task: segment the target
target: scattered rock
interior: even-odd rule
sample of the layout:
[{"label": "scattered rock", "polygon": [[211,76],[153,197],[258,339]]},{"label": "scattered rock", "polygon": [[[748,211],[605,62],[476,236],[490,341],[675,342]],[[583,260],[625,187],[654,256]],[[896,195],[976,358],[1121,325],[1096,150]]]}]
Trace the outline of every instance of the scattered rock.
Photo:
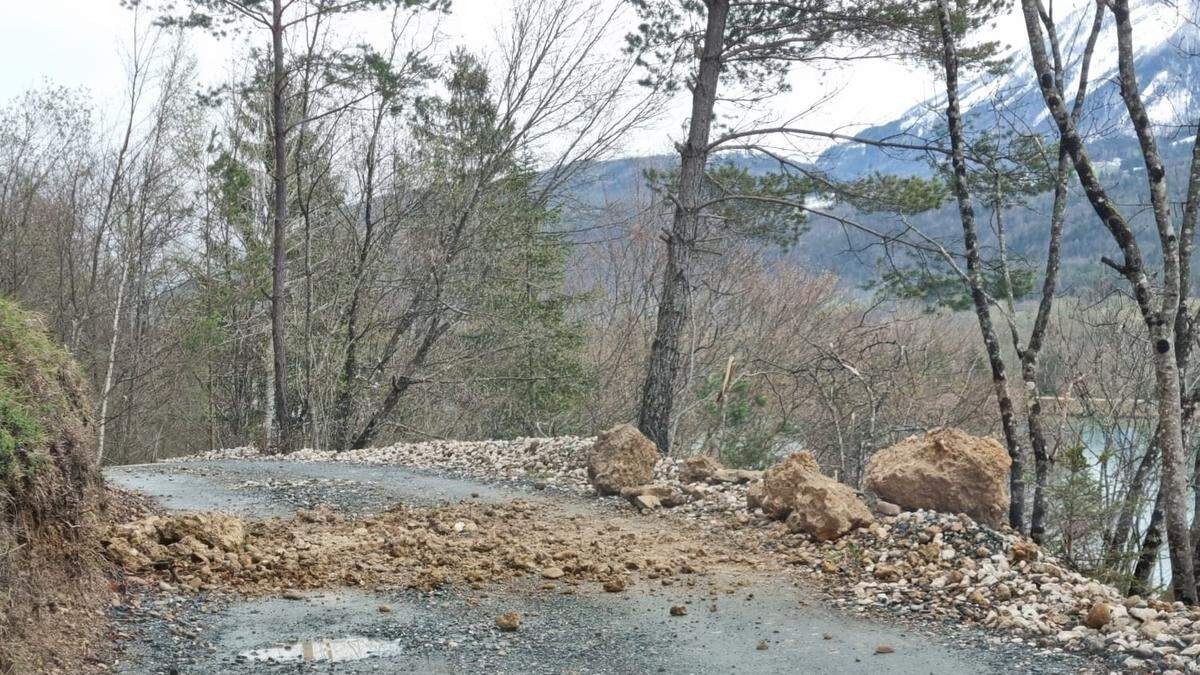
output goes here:
[{"label": "scattered rock", "polygon": [[297,590],[293,589],[287,589],[282,592],[281,597],[288,600],[302,600],[305,598],[304,594]]},{"label": "scattered rock", "polygon": [[510,632],[518,630],[521,624],[521,618],[519,614],[510,611],[502,614],[496,618],[495,623],[496,627],[503,631]]},{"label": "scattered rock", "polygon": [[1147,607],[1136,606],[1128,608],[1128,614],[1136,619],[1140,622],[1145,623],[1150,622],[1158,618],[1159,613],[1158,610]]},{"label": "scattered rock", "polygon": [[380,613],[392,613],[392,607],[388,604],[382,604],[378,606],[377,611]]},{"label": "scattered rock", "polygon": [[880,644],[875,646],[874,653],[877,654],[891,654],[895,651],[893,647],[889,645],[885,644]]},{"label": "scattered rock", "polygon": [[661,507],[662,503],[659,498],[652,495],[636,495],[632,501],[635,506],[641,510],[652,510]]},{"label": "scattered rock", "polygon": [[874,521],[868,508],[849,487],[821,474],[818,465],[809,452],[798,452],[793,454],[765,472],[762,484],[761,508],[770,517],[785,521],[790,532],[806,532],[820,541],[835,539],[858,527],[866,527]]},{"label": "scattered rock", "polygon": [[1030,541],[1022,539],[1015,540],[1010,549],[1010,557],[1015,561],[1030,561],[1037,560],[1039,556],[1039,549],[1037,545]]},{"label": "scattered rock", "polygon": [[605,581],[603,585],[603,590],[610,593],[616,593],[626,591],[626,582],[624,578],[618,577]]},{"label": "scattered rock", "polygon": [[768,644],[764,641],[760,641],[756,646],[756,650],[761,651],[765,651],[769,648]]},{"label": "scattered rock", "polygon": [[748,489],[746,496],[746,504],[747,508],[750,512],[754,512],[762,508],[765,495],[763,484],[761,482],[753,485]]},{"label": "scattered rock", "polygon": [[541,570],[541,577],[548,579],[559,579],[565,575],[565,571],[559,567],[548,567]]},{"label": "scattered rock", "polygon": [[882,500],[876,500],[873,508],[876,513],[883,516],[895,516],[901,514],[901,509],[898,505]]},{"label": "scattered rock", "polygon": [[887,582],[893,582],[898,581],[901,577],[901,571],[894,565],[881,564],[876,566],[873,575],[877,579]]},{"label": "scattered rock", "polygon": [[713,474],[709,479],[709,483],[722,483],[741,484],[756,481],[761,479],[763,475],[762,471],[749,470],[745,469],[720,469]]},{"label": "scattered rock", "polygon": [[934,429],[922,435],[916,435],[875,453],[867,462],[863,487],[874,494],[907,510],[928,509],[949,513],[964,513],[997,529],[1006,523],[1009,505],[1008,478],[1011,461],[1004,447],[994,439],[969,435],[959,430],[947,427]]},{"label": "scattered rock", "polygon": [[679,479],[685,483],[708,483],[716,473],[725,469],[716,459],[708,455],[701,454],[690,457],[684,460],[678,474]]},{"label": "scattered rock", "polygon": [[623,423],[605,432],[598,437],[588,454],[587,463],[587,473],[589,481],[600,495],[619,494],[621,489],[652,483],[654,468],[659,456],[658,448],[635,427]]},{"label": "scattered rock", "polygon": [[619,492],[621,496],[631,500],[638,496],[652,496],[662,500],[670,497],[676,492],[674,487],[666,484],[645,484],[622,488]]},{"label": "scattered rock", "polygon": [[680,605],[671,606],[669,612],[671,616],[683,616],[687,614],[687,610],[686,606]]},{"label": "scattered rock", "polygon": [[1084,620],[1084,624],[1090,628],[1099,630],[1109,623],[1112,618],[1112,607],[1107,602],[1099,601],[1092,605],[1088,611]]}]

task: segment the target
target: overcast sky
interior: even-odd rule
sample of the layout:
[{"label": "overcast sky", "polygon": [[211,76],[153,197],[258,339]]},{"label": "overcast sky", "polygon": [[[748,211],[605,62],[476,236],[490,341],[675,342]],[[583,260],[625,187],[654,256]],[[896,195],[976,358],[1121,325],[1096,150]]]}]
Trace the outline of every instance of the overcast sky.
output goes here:
[{"label": "overcast sky", "polygon": [[[125,80],[124,58],[133,32],[133,13],[120,7],[118,0],[0,0],[0,100],[7,101],[45,82],[88,89],[100,106],[114,107]],[[848,131],[866,124],[888,121],[917,103],[937,93],[937,82],[926,72],[895,64],[870,61],[830,74],[801,69],[793,74],[793,93],[774,100],[770,113],[782,118],[807,110],[814,102],[830,96],[830,100],[804,116],[804,125],[815,129]],[[508,10],[510,0],[453,0],[451,15],[441,19],[441,28],[447,35],[446,46],[464,45],[470,48],[489,43]],[[630,137],[623,154],[670,153],[672,138],[678,138],[687,109],[686,100],[676,101],[657,126]],[[218,83],[228,71],[228,64],[240,48],[238,41],[217,41],[195,31],[190,38],[198,57],[202,79]],[[613,49],[620,45],[620,35],[633,23],[629,14],[613,34]],[[370,40],[371,26],[357,28]]]}]

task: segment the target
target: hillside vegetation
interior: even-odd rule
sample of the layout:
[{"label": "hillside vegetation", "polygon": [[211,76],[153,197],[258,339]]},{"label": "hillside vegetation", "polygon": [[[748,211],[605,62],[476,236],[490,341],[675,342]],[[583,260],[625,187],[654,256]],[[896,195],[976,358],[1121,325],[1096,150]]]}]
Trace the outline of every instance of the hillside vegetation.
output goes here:
[{"label": "hillside vegetation", "polygon": [[0,514],[0,649],[0,672],[41,672],[70,665],[72,653],[62,648],[86,629],[86,622],[66,622],[62,615],[91,605],[100,585],[94,540],[101,495],[96,459],[92,408],[79,371],[67,353],[49,340],[39,319],[6,300],[0,300]]}]

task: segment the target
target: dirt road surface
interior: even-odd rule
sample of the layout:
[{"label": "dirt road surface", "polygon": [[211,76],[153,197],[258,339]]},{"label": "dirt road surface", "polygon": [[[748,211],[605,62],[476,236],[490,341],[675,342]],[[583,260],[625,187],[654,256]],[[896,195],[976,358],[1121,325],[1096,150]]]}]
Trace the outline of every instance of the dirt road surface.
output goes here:
[{"label": "dirt road surface", "polygon": [[[444,673],[1064,673],[1103,670],[1102,663],[1007,642],[963,626],[917,626],[857,616],[827,604],[818,593],[784,572],[750,570],[721,574],[695,586],[639,583],[622,593],[587,591],[569,594],[548,590],[539,580],[520,579],[479,590],[449,587],[437,591],[338,589],[308,590],[298,598],[241,596],[225,593],[184,594],[147,592],[112,610],[121,656],[114,669],[126,673],[254,673],[265,672]],[[545,508],[642,528],[672,528],[669,516],[641,516],[628,507],[513,483],[493,484],[395,467],[273,461],[214,461],[165,463],[112,468],[106,475],[114,485],[145,492],[171,511],[221,511],[248,518],[280,516],[324,504],[349,517],[374,514],[397,503],[434,506],[467,499],[498,503],[520,498]],[[510,610],[523,616],[519,631],[498,630],[495,617]],[[671,616],[671,606],[685,606],[685,615]]]}]

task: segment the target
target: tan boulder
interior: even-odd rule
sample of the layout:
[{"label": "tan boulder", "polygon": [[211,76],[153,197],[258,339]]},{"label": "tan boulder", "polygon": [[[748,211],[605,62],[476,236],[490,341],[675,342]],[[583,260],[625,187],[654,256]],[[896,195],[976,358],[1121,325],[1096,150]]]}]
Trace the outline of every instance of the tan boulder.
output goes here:
[{"label": "tan boulder", "polygon": [[679,479],[685,483],[707,483],[718,472],[725,469],[719,462],[711,456],[702,454],[686,458],[683,462],[679,472]]},{"label": "tan boulder", "polygon": [[647,484],[621,488],[619,492],[621,496],[631,500],[636,497],[646,495],[653,496],[661,500],[670,498],[677,493],[673,486],[665,484]]},{"label": "tan boulder", "polygon": [[651,484],[624,488],[620,490],[621,496],[627,499],[636,506],[640,508],[645,508],[645,503],[642,497],[651,497],[657,500],[657,505],[669,508],[674,508],[687,503],[692,499],[686,492],[671,485],[663,484]]},{"label": "tan boulder", "polygon": [[634,427],[625,423],[612,428],[599,436],[589,452],[587,460],[587,472],[589,480],[600,495],[620,494],[621,489],[652,483],[653,470],[659,456],[657,447]]},{"label": "tan boulder", "polygon": [[238,518],[218,512],[184,514],[160,521],[158,528],[158,537],[161,544],[167,545],[191,538],[209,547],[227,552],[239,550],[247,539],[243,522]]},{"label": "tan boulder", "polygon": [[728,483],[739,484],[752,482],[761,479],[763,472],[761,471],[742,469],[721,469],[712,476],[709,482],[716,483]]},{"label": "tan boulder", "polygon": [[723,483],[738,484],[751,482],[761,478],[762,472],[753,470],[724,468],[719,461],[709,455],[697,455],[684,460],[679,472],[679,480],[684,483]]},{"label": "tan boulder", "polygon": [[661,500],[656,496],[649,494],[639,495],[632,498],[632,502],[634,506],[642,510],[652,510],[660,507],[662,504]]},{"label": "tan boulder", "polygon": [[922,435],[915,435],[875,453],[867,463],[863,485],[867,490],[905,510],[926,509],[949,513],[965,513],[976,520],[993,527],[1001,527],[1006,523],[1010,497],[1008,491],[1010,459],[1004,447],[992,438],[972,436],[954,428],[936,428]]},{"label": "tan boulder", "polygon": [[809,452],[792,453],[781,462],[764,473],[761,489],[755,486],[747,502],[754,502],[770,517],[786,521],[789,530],[806,532],[820,541],[835,539],[855,528],[869,526],[874,520],[869,509],[850,487],[822,474],[817,463]]}]

